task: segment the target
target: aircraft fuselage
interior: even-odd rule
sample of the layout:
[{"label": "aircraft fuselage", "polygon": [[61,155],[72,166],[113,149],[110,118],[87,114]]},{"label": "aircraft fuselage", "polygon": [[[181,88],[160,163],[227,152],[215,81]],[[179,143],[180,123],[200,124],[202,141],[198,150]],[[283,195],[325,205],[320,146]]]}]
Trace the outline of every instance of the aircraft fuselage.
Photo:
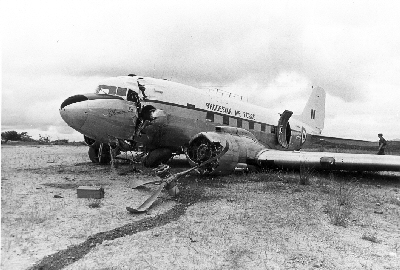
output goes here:
[{"label": "aircraft fuselage", "polygon": [[[129,140],[142,144],[148,150],[160,148],[168,148],[175,152],[179,152],[195,134],[205,131],[214,131],[216,126],[226,126],[239,127],[247,130],[254,134],[258,141],[268,148],[287,150],[300,149],[306,138],[307,132],[318,133],[311,127],[293,118],[290,122],[290,133],[286,134],[284,140],[287,144],[284,148],[278,140],[278,134],[283,132],[278,126],[279,114],[262,107],[251,104],[243,101],[241,96],[218,90],[199,89],[178,83],[153,78],[133,76],[122,76],[108,79],[101,83],[95,93],[70,97],[61,105],[60,114],[69,125],[89,138],[100,142],[107,143],[114,139]],[[153,113],[160,110],[164,112],[160,117],[153,117]],[[141,125],[141,131],[137,132]],[[147,121],[146,125],[142,125]]]},{"label": "aircraft fuselage", "polygon": [[108,152],[108,144],[112,147],[117,146],[119,150],[125,151],[134,150],[140,147],[148,153],[144,162],[145,166],[154,166],[169,159],[174,154],[183,153],[193,136],[201,132],[214,131],[217,126],[229,126],[250,132],[261,145],[268,149],[289,150],[299,150],[306,141],[308,134],[321,134],[325,113],[325,91],[320,88],[314,88],[302,114],[292,116],[292,112],[287,110],[280,114],[267,108],[255,105],[244,101],[242,96],[215,89],[200,89],[178,83],[165,80],[130,75],[106,79],[100,83],[94,93],[72,96],[68,98],[61,104],[60,113],[65,122],[70,126],[84,135],[85,141],[90,147],[89,156],[92,161],[107,163],[108,159],[104,157],[103,149]]}]

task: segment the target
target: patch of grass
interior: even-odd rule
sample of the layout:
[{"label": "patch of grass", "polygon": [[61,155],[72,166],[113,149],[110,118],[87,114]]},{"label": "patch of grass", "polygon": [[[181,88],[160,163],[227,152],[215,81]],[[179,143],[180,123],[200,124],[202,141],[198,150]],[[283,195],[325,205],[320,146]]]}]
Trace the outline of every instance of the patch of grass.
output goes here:
[{"label": "patch of grass", "polygon": [[250,260],[252,259],[251,256],[252,252],[249,250],[241,246],[235,246],[237,245],[230,247],[227,256],[227,260],[231,265],[231,269],[240,269],[242,264],[246,257]]},{"label": "patch of grass", "polygon": [[346,182],[342,181],[338,182],[334,182],[334,176],[332,173],[331,176],[332,186],[330,190],[330,196],[327,203],[325,205],[325,212],[327,213],[330,220],[333,225],[346,227],[350,219],[358,193],[358,187],[352,182]]},{"label": "patch of grass", "polygon": [[365,240],[375,243],[381,243],[381,241],[377,238],[376,233],[364,233],[362,237],[360,237],[364,240]]},{"label": "patch of grass", "polygon": [[391,198],[387,201],[391,204],[398,206],[400,206],[400,198],[397,198],[393,197]]},{"label": "patch of grass", "polygon": [[314,175],[314,171],[315,171],[313,168],[308,166],[304,164],[301,164],[300,167],[299,178],[300,176],[299,183],[301,185],[309,185],[310,183],[310,178]]},{"label": "patch of grass", "polygon": [[239,181],[244,183],[247,182],[264,182],[281,181],[285,181],[286,177],[286,173],[285,171],[277,170],[265,170],[267,171],[252,172],[242,175],[235,175],[236,181],[239,182]]},{"label": "patch of grass", "polygon": [[331,191],[331,184],[334,179],[333,175],[331,173],[328,178],[324,175],[319,174],[319,175],[314,178],[313,184],[317,187],[319,188],[322,193],[329,194]]},{"label": "patch of grass", "polygon": [[351,212],[351,208],[345,205],[340,205],[339,203],[338,205],[336,201],[331,201],[325,205],[325,211],[328,215],[330,220],[333,225],[338,226],[347,227],[349,219],[350,219]]},{"label": "patch of grass", "polygon": [[29,208],[30,211],[25,214],[24,220],[30,224],[40,224],[44,222],[49,219],[51,215],[50,213],[51,211],[50,210],[45,208],[42,204],[38,202],[34,202],[30,209]]},{"label": "patch of grass", "polygon": [[95,199],[89,198],[88,201],[89,201],[88,204],[89,208],[98,208],[102,207],[103,204],[102,203],[101,199]]}]

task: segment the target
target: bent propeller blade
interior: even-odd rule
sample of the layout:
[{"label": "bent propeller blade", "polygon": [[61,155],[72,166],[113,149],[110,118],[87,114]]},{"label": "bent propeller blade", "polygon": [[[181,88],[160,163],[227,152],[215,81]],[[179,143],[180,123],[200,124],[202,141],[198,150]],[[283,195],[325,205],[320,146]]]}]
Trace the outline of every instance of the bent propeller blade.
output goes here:
[{"label": "bent propeller blade", "polygon": [[131,182],[130,185],[131,188],[134,189],[141,187],[143,187],[149,184],[155,184],[160,183],[163,181],[159,179],[154,180],[153,178],[152,180],[142,181]]},{"label": "bent propeller blade", "polygon": [[175,174],[166,179],[166,180],[168,183],[174,181],[172,180],[176,180],[181,177],[192,171],[197,169],[210,163],[218,159],[224,155],[229,149],[229,144],[230,143],[226,142],[226,146],[224,148],[219,154],[204,162],[200,164],[182,172],[178,173]]},{"label": "bent propeller blade", "polygon": [[190,172],[218,159],[221,157],[228,151],[229,147],[229,143],[227,142],[226,141],[226,145],[224,148],[219,154],[212,158],[196,166],[182,172],[174,174],[163,181],[158,189],[141,205],[137,208],[126,207],[127,211],[131,213],[137,214],[142,213],[147,211],[159,196],[166,185],[174,180],[176,180]]},{"label": "bent propeller blade", "polygon": [[147,211],[150,206],[151,206],[161,193],[161,192],[167,183],[168,182],[163,182],[157,190],[141,205],[137,208],[135,209],[130,207],[126,207],[127,211],[128,211],[131,213],[142,213]]}]

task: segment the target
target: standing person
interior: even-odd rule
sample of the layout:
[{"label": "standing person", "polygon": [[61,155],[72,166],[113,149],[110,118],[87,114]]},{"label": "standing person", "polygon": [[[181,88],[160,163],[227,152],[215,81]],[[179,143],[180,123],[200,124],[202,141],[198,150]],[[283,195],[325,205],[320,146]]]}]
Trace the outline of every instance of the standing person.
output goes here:
[{"label": "standing person", "polygon": [[379,146],[378,153],[376,154],[381,155],[385,155],[385,149],[387,145],[387,141],[383,138],[383,134],[379,133],[378,135],[379,139]]}]

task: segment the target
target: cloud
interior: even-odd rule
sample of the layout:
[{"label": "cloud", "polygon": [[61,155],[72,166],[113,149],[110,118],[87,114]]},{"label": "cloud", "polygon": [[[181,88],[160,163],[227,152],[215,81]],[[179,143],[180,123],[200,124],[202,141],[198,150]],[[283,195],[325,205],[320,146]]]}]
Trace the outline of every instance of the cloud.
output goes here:
[{"label": "cloud", "polygon": [[[91,7],[86,6],[73,13],[71,7],[52,5],[48,8],[53,12],[40,12],[37,7],[24,7],[30,13],[22,13],[29,25],[18,25],[22,35],[11,35],[4,59],[5,69],[14,69],[27,73],[58,73],[79,76],[113,76],[137,71],[143,74],[154,73],[158,76],[176,74],[179,79],[190,82],[207,81],[225,85],[242,79],[252,75],[263,84],[272,80],[282,72],[291,72],[295,71],[320,83],[333,85],[332,90],[337,95],[342,94],[344,99],[351,100],[351,96],[335,89],[357,92],[347,74],[355,74],[358,69],[356,64],[348,65],[338,58],[335,50],[328,46],[324,40],[318,43],[325,35],[325,27],[310,29],[300,11],[306,9],[301,5],[275,5],[271,7],[256,1],[255,6],[247,5],[233,5],[229,6],[208,2],[204,5],[195,4],[194,6],[173,2],[172,5],[161,4],[157,9],[147,5],[132,8],[131,16],[127,17],[130,12],[122,12],[119,5],[103,5]],[[23,57],[25,61],[15,61],[16,57]],[[22,18],[17,17],[12,22],[17,23]],[[337,45],[340,37],[331,41]],[[330,59],[324,57],[328,50]],[[248,15],[255,13],[255,17]]]},{"label": "cloud", "polygon": [[[289,108],[300,112],[313,86],[322,86],[340,108],[362,109],[373,107],[376,112],[383,112],[382,104],[375,105],[372,92],[380,91],[389,97],[400,85],[400,35],[398,30],[399,20],[394,8],[395,2],[380,3],[359,1],[349,2],[282,1],[278,2],[260,1],[239,2],[209,1],[149,1],[143,2],[121,1],[116,2],[94,1],[43,2],[12,1],[8,3],[3,17],[4,39],[2,52],[3,81],[2,125],[46,129],[62,127],[62,122],[57,111],[60,103],[69,96],[79,93],[92,92],[97,81],[103,77],[124,75],[131,73],[169,79],[198,87],[217,87],[250,97],[255,103],[280,111]],[[349,119],[340,112],[336,112],[337,125]],[[385,107],[396,110],[393,100],[385,100]],[[329,132],[341,135],[338,128]]]},{"label": "cloud", "polygon": [[66,126],[58,113],[61,103],[68,97],[75,94],[93,92],[100,77],[79,77],[64,75],[46,75],[38,76],[34,75],[10,73],[3,77],[2,88],[2,126],[9,126],[18,129],[28,128],[42,130],[47,130],[54,126]]}]

